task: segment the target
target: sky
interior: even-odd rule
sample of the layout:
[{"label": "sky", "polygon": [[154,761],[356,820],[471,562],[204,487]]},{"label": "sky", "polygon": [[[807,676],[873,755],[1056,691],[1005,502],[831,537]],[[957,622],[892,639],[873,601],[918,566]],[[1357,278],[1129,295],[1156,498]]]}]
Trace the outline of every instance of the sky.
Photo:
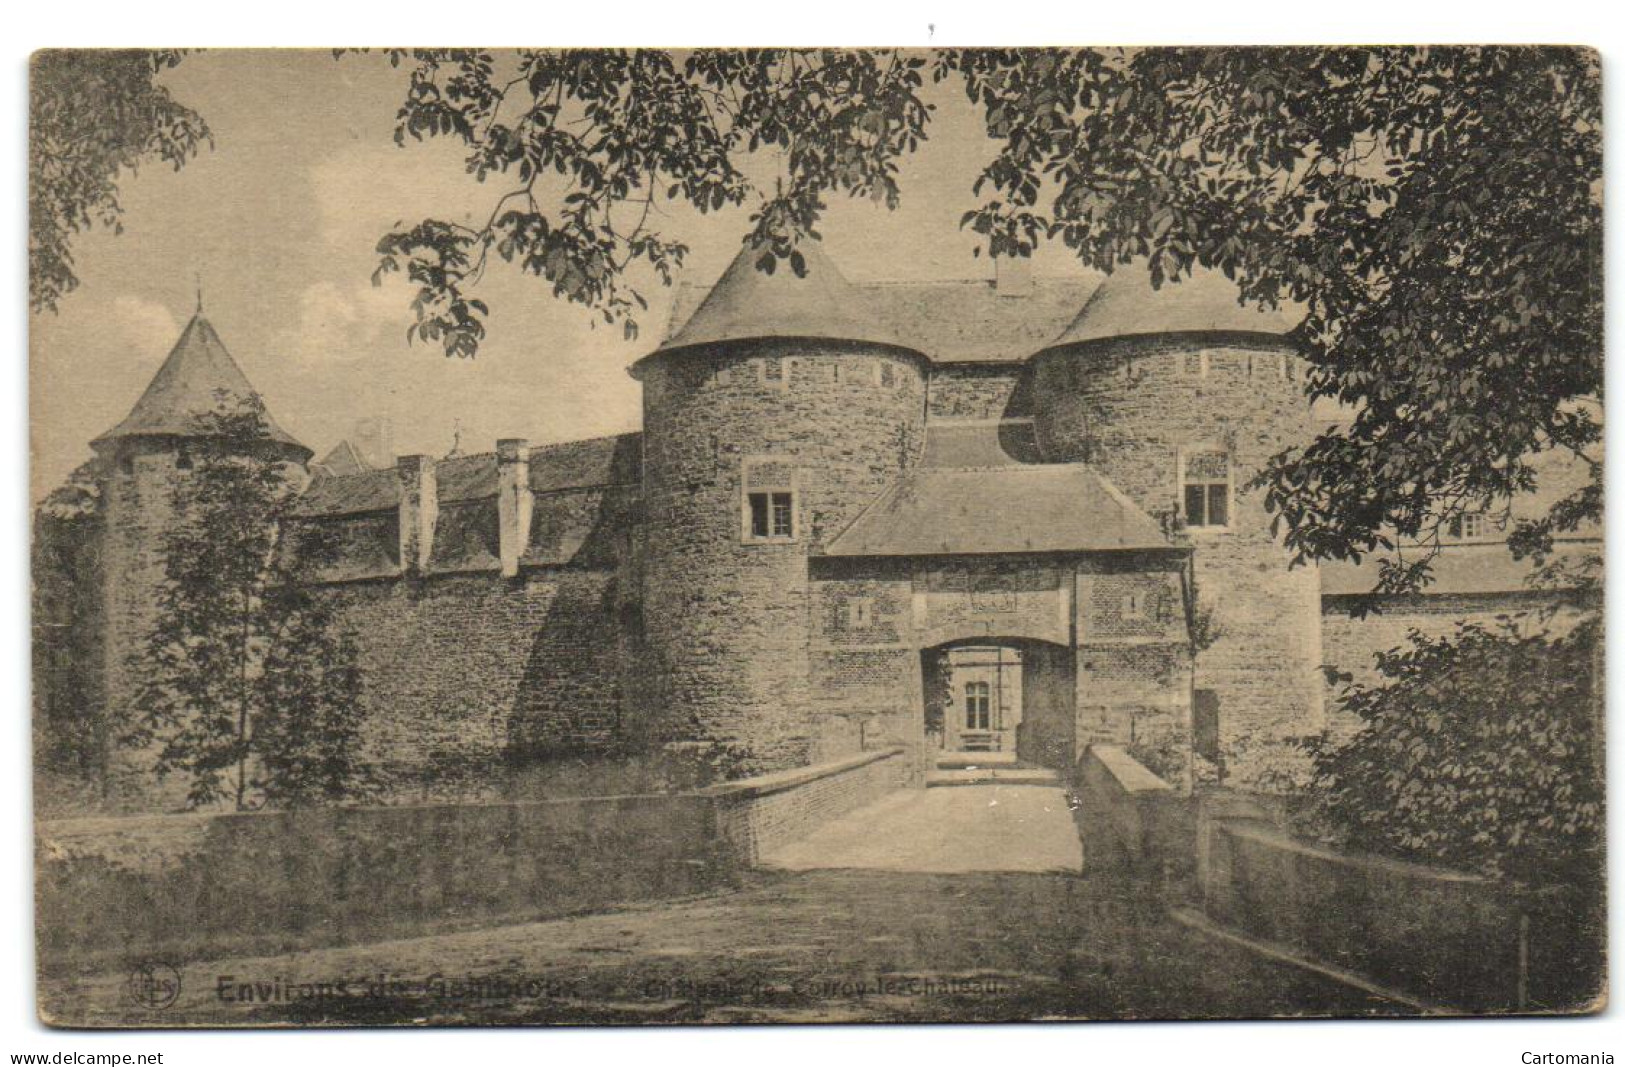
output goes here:
[{"label": "sky", "polygon": [[[433,216],[467,222],[488,213],[495,192],[466,176],[461,151],[449,140],[396,147],[391,134],[407,78],[378,55],[333,57],[329,51],[223,51],[193,54],[162,78],[178,100],[199,110],[214,132],[216,144],[177,172],[157,165],[120,179],[124,233],[97,230],[77,237],[74,252],[81,285],[51,312],[31,315],[31,497],[40,499],[90,454],[88,441],[123,419],[171,348],[202,295],[205,313],[281,425],[321,456],[369,416],[389,420],[395,453],[445,454],[459,437],[463,451],[489,451],[500,436],[542,443],[634,430],[640,424],[640,391],[625,368],[658,344],[668,326],[671,292],[651,278],[640,288],[651,304],[634,342],[594,321],[588,309],[553,298],[547,284],[497,263],[477,292],[491,307],[487,337],[474,360],[448,359],[437,346],[407,343],[412,287],[397,276],[374,288],[375,244],[396,224]],[[958,220],[973,203],[972,182],[994,149],[957,83],[929,86],[927,99],[938,105],[925,145],[900,167],[901,206],[894,211],[864,200],[834,200],[822,226],[826,249],[843,273],[856,280],[989,277],[992,268]],[[749,206],[707,217],[675,204],[660,228],[692,248],[681,281],[708,284],[723,272],[748,228]],[[1064,248],[1041,249],[1035,269],[1046,275],[1086,273]],[[758,159],[749,170],[770,173],[775,161]]]}]

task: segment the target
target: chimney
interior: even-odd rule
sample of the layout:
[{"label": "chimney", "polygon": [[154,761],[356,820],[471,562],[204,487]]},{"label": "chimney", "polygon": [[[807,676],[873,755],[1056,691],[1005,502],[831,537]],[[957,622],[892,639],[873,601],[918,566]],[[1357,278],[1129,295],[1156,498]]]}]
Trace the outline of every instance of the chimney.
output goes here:
[{"label": "chimney", "polygon": [[533,506],[533,497],[528,474],[528,442],[523,439],[498,439],[497,444],[499,528],[501,568],[505,578],[518,575],[519,561],[529,541]]},{"label": "chimney", "polygon": [[421,574],[427,571],[438,514],[438,497],[435,461],[427,455],[406,455],[398,458],[396,466],[400,485],[399,518],[399,551],[402,573]]},{"label": "chimney", "polygon": [[1032,257],[1028,256],[999,256],[994,258],[995,272],[995,292],[1002,297],[1025,297],[1032,294],[1034,287]]}]

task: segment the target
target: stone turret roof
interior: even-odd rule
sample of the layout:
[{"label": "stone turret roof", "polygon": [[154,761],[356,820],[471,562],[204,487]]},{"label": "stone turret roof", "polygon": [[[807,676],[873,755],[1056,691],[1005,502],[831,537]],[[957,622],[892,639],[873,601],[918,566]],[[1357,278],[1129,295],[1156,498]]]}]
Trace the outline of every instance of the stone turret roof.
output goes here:
[{"label": "stone turret roof", "polygon": [[756,267],[760,252],[746,244],[680,328],[675,330],[656,352],[662,353],[693,346],[752,339],[792,337],[865,342],[912,349],[878,318],[863,291],[846,280],[815,241],[805,241],[798,247],[806,266],[805,275],[798,276],[787,261],[780,260],[771,274]]},{"label": "stone turret roof", "polygon": [[1286,310],[1263,310],[1254,305],[1241,303],[1237,286],[1220,272],[1199,267],[1177,281],[1166,278],[1160,288],[1154,287],[1145,260],[1120,266],[1099,285],[1070,324],[1047,348],[1120,337],[1184,333],[1240,333],[1284,335],[1296,324],[1296,317]]},{"label": "stone turret roof", "polygon": [[[194,437],[207,435],[207,418],[249,400],[258,395],[213,328],[201,313],[195,314],[129,415],[119,424],[96,439],[93,445],[130,437]],[[302,449],[303,445],[278,426],[267,411],[265,415],[270,440]]]}]

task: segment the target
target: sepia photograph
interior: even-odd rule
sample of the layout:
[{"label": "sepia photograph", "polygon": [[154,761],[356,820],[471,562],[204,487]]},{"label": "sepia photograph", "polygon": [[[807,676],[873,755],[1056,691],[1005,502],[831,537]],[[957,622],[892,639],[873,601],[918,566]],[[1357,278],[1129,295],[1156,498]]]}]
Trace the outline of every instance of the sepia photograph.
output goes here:
[{"label": "sepia photograph", "polygon": [[45,1028],[93,1030],[1270,1020],[1593,1015],[1608,1007],[1603,576],[1603,56],[1582,45],[41,49],[27,65],[29,584],[34,1010]]}]

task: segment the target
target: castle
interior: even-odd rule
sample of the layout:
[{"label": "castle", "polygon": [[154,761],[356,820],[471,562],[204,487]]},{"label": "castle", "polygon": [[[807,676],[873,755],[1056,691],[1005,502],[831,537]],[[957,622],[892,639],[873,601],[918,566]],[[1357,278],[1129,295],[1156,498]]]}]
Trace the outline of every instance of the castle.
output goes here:
[{"label": "castle", "polygon": [[[1271,456],[1316,433],[1287,317],[1241,305],[1230,282],[1207,271],[1155,289],[1143,268],[1123,266],[1100,283],[1036,278],[1007,262],[996,281],[853,284],[812,244],[805,274],[761,272],[744,251],[709,290],[681,288],[668,337],[630,369],[643,388],[643,432],[539,447],[508,438],[483,455],[403,456],[377,469],[346,443],[322,461],[278,428],[264,446],[310,474],[296,520],[332,533],[340,551],[310,574],[360,647],[372,755],[407,797],[489,793],[509,770],[633,751],[687,754],[723,778],[794,768],[881,746],[903,746],[921,773],[945,753],[1006,753],[1040,767],[1067,768],[1091,741],[1190,746],[1247,780],[1246,753],[1327,727],[1325,663],[1359,672],[1411,626],[1437,631],[1459,617],[1488,617],[1529,595],[1498,534],[1472,525],[1441,556],[1439,581],[1424,595],[1396,599],[1375,625],[1349,611],[1374,580],[1362,566],[1292,567],[1249,480]],[[173,481],[186,477],[200,411],[253,391],[202,314],[193,320],[128,418],[93,442],[100,460],[92,517],[99,530],[74,611],[43,637],[45,720],[118,721],[132,693],[124,662],[150,622]],[[100,671],[48,669],[65,658]]]}]

